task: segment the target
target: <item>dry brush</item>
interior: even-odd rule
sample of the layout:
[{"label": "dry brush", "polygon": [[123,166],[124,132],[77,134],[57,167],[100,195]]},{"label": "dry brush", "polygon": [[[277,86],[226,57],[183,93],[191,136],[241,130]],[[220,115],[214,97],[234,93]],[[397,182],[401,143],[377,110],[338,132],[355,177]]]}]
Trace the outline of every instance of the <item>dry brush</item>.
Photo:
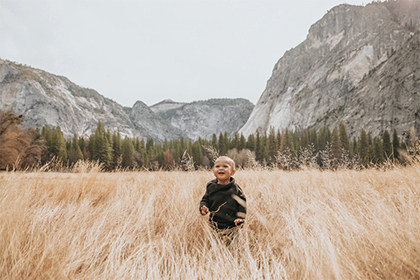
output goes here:
[{"label": "dry brush", "polygon": [[389,170],[333,171],[308,170],[292,172],[260,170],[241,170],[234,176],[247,195],[248,211],[247,221],[238,238],[228,247],[221,243],[208,227],[206,218],[199,215],[198,204],[204,191],[205,183],[213,177],[206,171],[184,172],[137,172],[101,173],[94,170],[87,173],[53,173],[45,172],[23,173],[18,172],[0,173],[0,273],[3,279],[158,279],[162,278],[181,279],[262,279],[420,279],[420,165]]}]

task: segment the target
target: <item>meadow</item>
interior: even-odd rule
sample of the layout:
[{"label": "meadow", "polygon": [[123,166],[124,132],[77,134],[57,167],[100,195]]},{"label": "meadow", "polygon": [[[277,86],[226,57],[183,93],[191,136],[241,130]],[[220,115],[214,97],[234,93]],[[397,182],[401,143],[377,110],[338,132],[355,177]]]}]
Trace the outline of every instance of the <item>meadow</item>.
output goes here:
[{"label": "meadow", "polygon": [[351,170],[323,171],[308,169],[303,171],[255,170],[239,170],[234,177],[242,187],[247,197],[248,212],[246,223],[230,246],[224,245],[208,226],[207,219],[199,214],[198,207],[206,182],[213,178],[209,171],[180,172],[126,172],[104,173],[94,170],[78,173],[32,172],[0,172],[0,274],[2,279],[260,279],[420,279],[420,165],[407,167],[397,167],[386,171],[373,169],[358,171]]}]

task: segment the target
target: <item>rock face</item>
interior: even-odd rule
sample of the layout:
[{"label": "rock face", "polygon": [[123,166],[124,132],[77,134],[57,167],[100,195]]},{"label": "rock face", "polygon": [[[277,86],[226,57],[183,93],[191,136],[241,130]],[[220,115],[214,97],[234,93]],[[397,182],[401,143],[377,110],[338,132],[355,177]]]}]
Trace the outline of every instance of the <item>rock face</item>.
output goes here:
[{"label": "rock face", "polygon": [[292,130],[310,127],[319,128],[325,125],[335,127],[341,120],[348,126],[350,136],[358,135],[362,127],[377,135],[385,129],[391,130],[396,129],[399,134],[413,126],[419,130],[420,119],[419,78],[419,59],[420,1],[400,0],[381,3],[374,3],[364,6],[339,5],[331,10],[320,20],[311,26],[306,40],[296,47],[286,52],[276,64],[265,89],[246,124],[239,130],[246,135],[257,132],[267,132],[271,127],[282,130],[287,128]]},{"label": "rock face", "polygon": [[184,135],[183,131],[172,126],[156,114],[144,103],[138,100],[134,105],[131,110],[127,111],[129,114],[130,119],[133,123],[135,127],[138,131],[147,131],[147,138],[160,139],[158,140],[169,139],[177,139],[183,137]]},{"label": "rock face", "polygon": [[50,74],[44,71],[20,65],[6,61],[0,59],[0,110],[9,110],[24,115],[25,120],[24,124],[28,127],[40,127],[45,125],[56,126],[60,126],[65,135],[71,135],[74,133],[81,135],[89,135],[94,131],[99,120],[104,121],[106,127],[112,127],[119,128],[122,134],[132,136],[137,134],[128,114],[124,111],[122,106],[111,100],[104,97],[92,89],[88,89],[80,87],[71,82],[66,78]]},{"label": "rock face", "polygon": [[173,126],[185,132],[188,137],[195,140],[200,138],[211,139],[213,132],[217,134],[227,132],[231,135],[238,131],[246,122],[254,106],[249,100],[237,98],[239,99],[211,99],[204,101],[198,101],[190,103],[178,103],[171,100],[166,100],[151,106],[152,110],[166,120]]},{"label": "rock face", "polygon": [[0,60],[0,110],[11,110],[16,113],[25,115],[25,127],[60,126],[65,136],[72,136],[74,132],[80,135],[89,135],[95,131],[98,120],[103,121],[106,128],[113,130],[119,129],[121,134],[129,137],[152,138],[159,141],[166,139],[191,138],[205,137],[221,131],[231,133],[239,129],[245,122],[252,110],[253,106],[250,102],[242,99],[236,100],[213,100],[184,104],[166,100],[152,107],[158,114],[141,101],[137,101],[132,108],[123,106],[101,95],[94,90],[80,87],[64,77],[51,74],[44,71],[3,60]]},{"label": "rock face", "polygon": [[151,109],[156,113],[162,115],[160,116],[164,116],[166,111],[167,112],[173,110],[178,109],[187,104],[189,103],[184,103],[176,102],[170,99],[166,99],[164,100],[151,106]]}]

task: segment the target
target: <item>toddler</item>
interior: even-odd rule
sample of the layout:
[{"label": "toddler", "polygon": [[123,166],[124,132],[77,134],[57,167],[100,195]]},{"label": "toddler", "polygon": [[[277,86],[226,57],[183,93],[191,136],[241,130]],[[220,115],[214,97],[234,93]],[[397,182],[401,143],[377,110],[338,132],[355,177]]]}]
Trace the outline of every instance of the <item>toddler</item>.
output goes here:
[{"label": "toddler", "polygon": [[206,187],[206,191],[200,203],[200,213],[203,215],[210,213],[209,218],[212,227],[219,230],[230,229],[237,227],[245,222],[246,208],[246,199],[244,194],[239,185],[235,183],[233,176],[236,172],[235,163],[232,159],[226,156],[223,156],[216,159],[212,170],[216,178],[207,183]]}]

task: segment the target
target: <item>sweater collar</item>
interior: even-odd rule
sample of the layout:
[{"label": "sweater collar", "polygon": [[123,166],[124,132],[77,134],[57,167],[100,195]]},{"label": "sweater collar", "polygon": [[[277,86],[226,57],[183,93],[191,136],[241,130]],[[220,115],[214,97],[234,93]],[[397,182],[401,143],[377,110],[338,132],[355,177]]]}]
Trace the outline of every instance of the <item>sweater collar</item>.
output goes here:
[{"label": "sweater collar", "polygon": [[216,178],[212,180],[211,181],[211,182],[220,186],[223,186],[228,185],[233,183],[233,184],[235,183],[235,179],[232,177],[230,177],[229,182],[229,183],[223,185],[218,183],[217,178]]},{"label": "sweater collar", "polygon": [[232,187],[233,184],[235,184],[235,181],[233,177],[230,177],[230,181],[229,183],[224,185],[220,184],[217,183],[217,179],[214,179],[210,182],[212,183],[209,187],[209,193],[213,193],[213,192],[227,189],[231,187]]}]

